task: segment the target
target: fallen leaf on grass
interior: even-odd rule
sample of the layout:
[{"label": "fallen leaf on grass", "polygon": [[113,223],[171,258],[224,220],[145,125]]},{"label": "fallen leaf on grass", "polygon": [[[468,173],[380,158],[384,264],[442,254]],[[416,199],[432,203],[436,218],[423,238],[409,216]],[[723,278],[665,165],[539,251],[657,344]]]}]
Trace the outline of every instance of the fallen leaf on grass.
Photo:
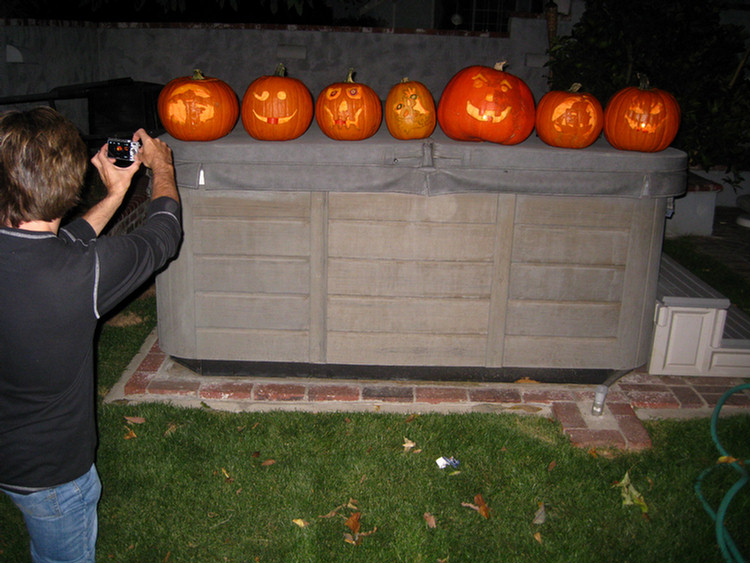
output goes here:
[{"label": "fallen leaf on grass", "polygon": [[345,524],[354,534],[358,534],[360,529],[360,524],[361,512],[356,512],[351,515],[345,522]]},{"label": "fallen leaf on grass", "polygon": [[542,539],[541,534],[540,532],[536,532],[534,535],[534,539],[540,544],[542,543]]},{"label": "fallen leaf on grass", "polygon": [[130,428],[126,426],[125,427],[128,432],[124,435],[124,440],[129,440],[137,437],[137,436],[134,431]]},{"label": "fallen leaf on grass", "polygon": [[645,515],[648,511],[648,507],[642,494],[638,492],[632,484],[628,470],[620,482],[614,484],[613,487],[617,487],[621,489],[622,499],[623,506],[632,505],[638,506]]},{"label": "fallen leaf on grass", "polygon": [[553,460],[548,466],[547,469],[548,472],[550,472],[557,466],[556,461]]},{"label": "fallen leaf on grass", "polygon": [[355,512],[346,520],[345,524],[352,532],[352,534],[346,533],[343,534],[345,541],[353,545],[360,545],[362,538],[374,534],[377,530],[377,526],[368,532],[360,532],[360,524],[361,512]]},{"label": "fallen leaf on grass", "polygon": [[477,494],[474,498],[474,504],[466,502],[462,502],[461,505],[468,508],[475,510],[486,519],[489,519],[490,515],[490,511],[481,494]]},{"label": "fallen leaf on grass", "polygon": [[325,515],[319,515],[318,518],[330,518],[336,516],[341,509],[348,508],[352,510],[358,510],[357,503],[357,499],[350,498],[348,502],[344,504],[338,506]]},{"label": "fallen leaf on grass", "polygon": [[293,523],[302,528],[303,528],[309,525],[309,523],[304,520],[300,518],[295,518],[297,519],[293,519]]},{"label": "fallen leaf on grass", "polygon": [[222,467],[221,470],[225,478],[225,481],[228,483],[232,483],[234,482],[234,478],[232,478],[226,469]]},{"label": "fallen leaf on grass", "polygon": [[544,524],[546,520],[546,508],[544,503],[540,501],[539,507],[535,514],[533,521],[533,524],[538,525]]},{"label": "fallen leaf on grass", "polygon": [[717,463],[722,464],[730,464],[736,462],[740,462],[738,463],[743,464],[741,460],[735,457],[729,456],[720,456],[718,459]]},{"label": "fallen leaf on grass", "polygon": [[402,445],[404,449],[404,453],[408,453],[411,450],[416,446],[416,443],[412,441],[406,437],[404,437],[404,442]]},{"label": "fallen leaf on grass", "polygon": [[170,422],[167,427],[167,428],[163,434],[164,437],[171,436],[169,435],[173,434],[179,427],[178,423]]},{"label": "fallen leaf on grass", "polygon": [[125,416],[124,418],[128,423],[133,424],[142,424],[146,421],[144,417],[136,416]]},{"label": "fallen leaf on grass", "polygon": [[425,512],[423,516],[429,528],[436,528],[436,521],[435,517],[431,514],[427,512]]},{"label": "fallen leaf on grass", "polygon": [[261,463],[261,466],[269,466],[274,464],[277,462],[273,459],[267,459]]}]

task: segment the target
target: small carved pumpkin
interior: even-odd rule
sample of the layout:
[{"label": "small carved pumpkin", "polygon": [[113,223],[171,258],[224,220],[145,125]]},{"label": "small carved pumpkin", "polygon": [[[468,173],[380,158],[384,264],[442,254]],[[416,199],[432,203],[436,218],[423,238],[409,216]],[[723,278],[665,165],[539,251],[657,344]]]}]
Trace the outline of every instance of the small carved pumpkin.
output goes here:
[{"label": "small carved pumpkin", "polygon": [[666,149],[674,139],[678,131],[681,117],[681,111],[678,103],[671,93],[655,88],[649,88],[648,79],[641,74],[639,87],[627,87],[615,93],[608,103],[604,114],[604,135],[612,146],[618,149],[647,152],[657,152]]},{"label": "small carved pumpkin", "polygon": [[237,121],[239,113],[239,103],[236,95],[229,85],[217,78],[206,77],[196,68],[192,77],[180,77],[172,80],[161,90],[157,103],[157,110],[162,123],[169,134],[178,139],[188,141],[211,141],[224,136],[232,130]]},{"label": "small carved pumpkin", "polygon": [[537,135],[546,143],[552,146],[578,149],[591,145],[599,136],[602,130],[604,117],[602,107],[599,101],[591,94],[580,92],[581,84],[576,83],[567,91],[550,91],[541,98],[537,106],[535,121]]},{"label": "small carved pumpkin", "polygon": [[524,141],[534,129],[535,110],[533,96],[528,86],[519,78],[502,70],[506,63],[497,63],[494,68],[483,66],[470,66],[458,72],[449,82],[445,88],[438,105],[438,122],[447,136],[458,141],[489,141],[506,145],[513,145]]},{"label": "small carved pumpkin", "polygon": [[403,78],[400,83],[393,86],[388,93],[385,103],[384,115],[386,124],[389,131],[394,138],[404,140],[425,138],[431,135],[436,125],[436,110],[434,100],[431,93],[422,83]]},{"label": "small carved pumpkin", "polygon": [[251,83],[244,94],[241,106],[241,114],[243,126],[250,135],[258,140],[277,141],[289,140],[299,137],[308,129],[313,117],[313,103],[312,96],[307,88],[300,80],[285,76],[286,69],[280,62],[273,76],[261,76]]},{"label": "small carved pumpkin", "polygon": [[335,140],[360,140],[368,138],[375,134],[380,127],[382,116],[382,108],[380,100],[374,90],[367,85],[354,82],[353,78],[354,70],[349,69],[346,81],[332,84],[323,89],[316,101],[315,110],[315,118],[321,130],[329,137]]}]

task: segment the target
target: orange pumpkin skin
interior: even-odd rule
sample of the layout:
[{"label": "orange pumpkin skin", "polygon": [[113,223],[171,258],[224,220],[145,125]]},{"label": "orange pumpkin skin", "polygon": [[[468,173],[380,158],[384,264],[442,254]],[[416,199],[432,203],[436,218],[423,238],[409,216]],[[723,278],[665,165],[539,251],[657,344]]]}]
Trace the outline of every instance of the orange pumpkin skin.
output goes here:
[{"label": "orange pumpkin skin", "polygon": [[603,128],[604,115],[601,103],[591,94],[578,92],[580,85],[576,84],[568,91],[550,91],[541,98],[536,109],[535,125],[537,134],[544,142],[552,146],[577,149],[589,146],[598,138]]},{"label": "orange pumpkin skin", "polygon": [[648,87],[647,81],[642,80],[641,86],[624,88],[613,95],[605,108],[604,125],[604,134],[609,143],[616,149],[647,152],[657,152],[665,149],[672,143],[678,131],[681,117],[681,111],[678,103],[672,94],[663,90]]},{"label": "orange pumpkin skin", "polygon": [[169,134],[178,139],[188,141],[210,141],[223,137],[233,129],[239,116],[239,103],[236,95],[229,85],[217,78],[205,77],[197,69],[192,77],[180,77],[169,81],[161,91],[157,101],[157,110],[162,123]]},{"label": "orange pumpkin skin", "polygon": [[449,82],[445,88],[439,101],[437,117],[441,128],[448,137],[461,141],[489,141],[506,145],[512,145],[522,142],[530,135],[534,127],[535,109],[533,96],[528,86],[519,78],[502,70],[504,63],[499,63],[493,68],[482,66],[470,66],[458,72]]},{"label": "orange pumpkin skin", "polygon": [[382,108],[380,100],[374,90],[365,84],[353,82],[353,69],[350,69],[346,81],[332,84],[323,89],[316,100],[315,111],[315,118],[321,130],[329,137],[335,140],[360,140],[368,138],[375,134],[380,126],[382,118]]},{"label": "orange pumpkin skin", "polygon": [[393,137],[400,140],[422,139],[431,135],[436,125],[436,110],[434,100],[429,90],[422,83],[404,78],[401,82],[393,86],[388,93],[385,103],[384,115],[387,128]]},{"label": "orange pumpkin skin", "polygon": [[241,115],[243,126],[252,137],[260,140],[273,141],[291,140],[300,136],[307,130],[313,119],[313,103],[312,96],[306,86],[300,80],[285,76],[284,64],[279,64],[274,75],[260,77],[251,83],[244,94],[241,106]]}]

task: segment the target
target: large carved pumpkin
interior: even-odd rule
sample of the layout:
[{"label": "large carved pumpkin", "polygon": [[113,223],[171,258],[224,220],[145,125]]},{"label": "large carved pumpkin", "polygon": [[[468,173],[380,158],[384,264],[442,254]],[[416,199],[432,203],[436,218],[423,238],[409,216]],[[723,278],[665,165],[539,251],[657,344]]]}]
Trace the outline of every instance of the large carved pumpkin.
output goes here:
[{"label": "large carved pumpkin", "polygon": [[494,68],[483,66],[470,66],[458,72],[449,82],[444,90],[438,105],[438,122],[447,136],[459,141],[488,141],[508,145],[520,143],[530,135],[534,128],[535,110],[533,96],[528,86],[519,78],[502,70],[505,63],[497,63]]},{"label": "large carved pumpkin", "polygon": [[241,106],[241,115],[243,126],[250,135],[257,139],[271,141],[281,141],[297,138],[307,130],[313,119],[313,103],[312,96],[307,88],[300,80],[285,76],[285,67],[280,62],[273,76],[262,76],[251,83],[244,94]]},{"label": "large carved pumpkin", "polygon": [[332,84],[323,89],[316,100],[315,111],[315,118],[321,130],[329,137],[336,140],[360,140],[368,138],[375,134],[380,127],[382,116],[382,108],[380,100],[372,88],[364,84],[353,82],[354,69],[349,69],[348,75],[345,81]]},{"label": "large carved pumpkin", "polygon": [[229,85],[217,78],[203,76],[200,70],[195,70],[193,76],[176,78],[167,83],[160,93],[157,103],[157,110],[162,123],[169,134],[178,139],[188,141],[211,141],[224,136],[232,130],[239,116],[239,103],[236,95]]},{"label": "large carved pumpkin", "polygon": [[431,135],[436,125],[436,110],[434,100],[431,93],[422,83],[404,78],[390,89],[385,102],[384,116],[388,130],[394,138],[402,140],[426,138]]},{"label": "large carved pumpkin", "polygon": [[627,87],[614,94],[605,108],[604,133],[606,138],[612,146],[618,149],[647,152],[656,152],[666,149],[674,139],[678,131],[681,117],[680,107],[673,95],[666,91],[655,88],[649,88],[648,79],[641,75],[639,87]]},{"label": "large carved pumpkin", "polygon": [[578,149],[591,145],[599,136],[603,127],[604,116],[601,104],[593,95],[587,93],[579,92],[581,85],[576,83],[567,91],[550,91],[541,98],[537,106],[535,121],[537,135],[546,143],[552,146]]}]

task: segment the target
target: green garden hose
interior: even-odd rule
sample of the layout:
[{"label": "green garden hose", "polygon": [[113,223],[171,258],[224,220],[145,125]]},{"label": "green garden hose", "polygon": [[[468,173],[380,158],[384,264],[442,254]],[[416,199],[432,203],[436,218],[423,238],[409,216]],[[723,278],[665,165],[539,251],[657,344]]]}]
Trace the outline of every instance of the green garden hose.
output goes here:
[{"label": "green garden hose", "polygon": [[[706,511],[714,521],[716,537],[723,556],[728,563],[745,563],[745,559],[739,551],[724,524],[727,511],[731,502],[741,488],[747,484],[750,479],[747,468],[750,460],[739,460],[732,457],[720,443],[717,433],[717,427],[720,411],[725,402],[732,395],[746,389],[750,389],[750,383],[745,383],[729,390],[722,395],[714,409],[711,421],[711,436],[721,455],[728,463],[719,463],[703,471],[696,481],[695,488],[697,494]],[[740,478],[726,493],[715,512],[702,495],[701,486],[703,479],[710,473],[718,468],[729,466],[740,474]]]}]

